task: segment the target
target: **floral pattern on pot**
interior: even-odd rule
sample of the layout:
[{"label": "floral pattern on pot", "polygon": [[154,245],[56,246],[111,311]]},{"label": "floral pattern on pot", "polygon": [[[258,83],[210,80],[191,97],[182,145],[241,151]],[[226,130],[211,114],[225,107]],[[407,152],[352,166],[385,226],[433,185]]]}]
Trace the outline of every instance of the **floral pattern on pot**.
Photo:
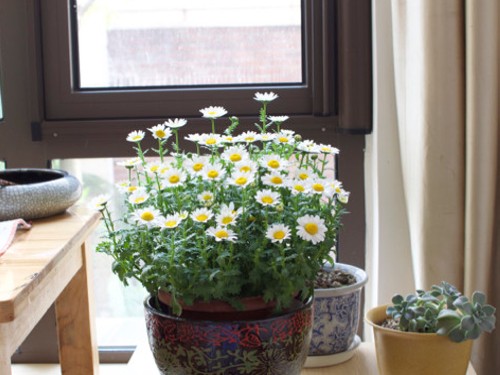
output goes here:
[{"label": "floral pattern on pot", "polygon": [[230,375],[234,374],[259,375],[268,374],[299,375],[308,352],[312,329],[312,299],[298,309],[262,320],[232,321],[190,320],[162,313],[152,307],[149,298],[145,302],[146,322],[150,347],[160,372],[165,375],[196,375],[207,374]]},{"label": "floral pattern on pot", "polygon": [[359,311],[360,291],[348,295],[331,298],[316,298],[314,305],[314,318],[315,322],[313,336],[311,343],[310,352],[314,355],[324,355],[333,354],[345,351],[351,345],[356,333],[359,316]]}]

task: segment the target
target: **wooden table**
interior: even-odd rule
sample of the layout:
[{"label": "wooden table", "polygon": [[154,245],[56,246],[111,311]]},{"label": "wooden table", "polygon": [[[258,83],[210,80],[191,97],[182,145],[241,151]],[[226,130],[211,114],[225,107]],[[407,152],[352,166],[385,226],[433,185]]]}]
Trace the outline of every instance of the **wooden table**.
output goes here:
[{"label": "wooden table", "polygon": [[11,246],[4,255],[0,257],[0,375],[11,375],[11,356],[35,326],[52,304],[55,303],[56,318],[59,343],[59,356],[63,374],[80,375],[98,374],[98,353],[95,339],[92,300],[89,296],[89,284],[91,280],[91,268],[87,266],[88,250],[85,246],[85,240],[98,224],[100,215],[96,213],[87,213],[75,207],[63,214],[33,221],[33,226],[30,230],[18,232]]}]

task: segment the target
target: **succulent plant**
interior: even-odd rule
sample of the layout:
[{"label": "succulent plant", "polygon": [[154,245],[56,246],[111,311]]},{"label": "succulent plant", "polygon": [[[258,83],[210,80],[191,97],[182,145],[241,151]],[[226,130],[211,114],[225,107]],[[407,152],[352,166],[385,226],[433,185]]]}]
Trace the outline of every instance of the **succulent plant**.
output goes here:
[{"label": "succulent plant", "polygon": [[496,319],[495,314],[496,308],[486,303],[486,297],[484,293],[477,291],[473,293],[472,300],[461,294],[455,286],[443,281],[440,285],[435,285],[428,291],[416,290],[416,294],[409,295],[405,298],[397,293],[392,299],[392,305],[387,308],[387,314],[396,324],[398,330],[411,332],[434,333],[444,336],[448,336],[452,341],[459,342],[469,339],[477,339],[482,332],[491,332],[495,327]]}]

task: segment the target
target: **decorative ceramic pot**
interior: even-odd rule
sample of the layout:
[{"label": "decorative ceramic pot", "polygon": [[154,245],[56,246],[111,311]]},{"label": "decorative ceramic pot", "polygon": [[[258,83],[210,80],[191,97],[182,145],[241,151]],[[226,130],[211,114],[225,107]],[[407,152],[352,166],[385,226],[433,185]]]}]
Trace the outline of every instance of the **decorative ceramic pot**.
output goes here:
[{"label": "decorative ceramic pot", "polygon": [[29,168],[31,169],[7,169],[0,172],[0,179],[7,181],[10,185],[3,183],[0,187],[0,220],[7,220],[21,218],[27,220],[46,217],[54,215],[63,212],[80,198],[81,192],[81,184],[76,178],[61,170]]},{"label": "decorative ceramic pot", "polygon": [[346,264],[336,263],[335,268],[355,276],[357,283],[350,285],[336,288],[314,289],[314,318],[312,339],[308,356],[304,367],[320,367],[334,365],[345,361],[351,358],[361,339],[356,335],[359,323],[362,287],[369,281],[367,275],[362,269]]},{"label": "decorative ceramic pot", "polygon": [[379,326],[387,318],[386,311],[387,306],[380,306],[369,310],[366,315],[366,321],[373,327],[378,370],[381,375],[422,375],[462,375],[466,374],[471,354],[473,340],[467,340],[460,343],[453,342],[447,337],[431,333],[422,333],[404,332]]},{"label": "decorative ceramic pot", "polygon": [[196,320],[181,318],[160,311],[152,306],[152,296],[145,299],[145,314],[149,343],[160,373],[166,375],[190,375],[213,374],[225,375],[236,374],[259,375],[267,374],[280,375],[299,375],[308,351],[312,326],[312,298],[286,312],[265,319],[251,320],[230,320],[226,321]]}]

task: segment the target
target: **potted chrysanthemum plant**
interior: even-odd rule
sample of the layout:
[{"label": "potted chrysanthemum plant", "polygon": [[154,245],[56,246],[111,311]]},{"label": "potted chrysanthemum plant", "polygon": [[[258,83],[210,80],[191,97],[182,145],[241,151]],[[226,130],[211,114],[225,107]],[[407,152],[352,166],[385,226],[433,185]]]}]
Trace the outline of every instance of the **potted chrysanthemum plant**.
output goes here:
[{"label": "potted chrysanthemum plant", "polygon": [[[278,96],[273,93],[256,93],[254,99],[262,104],[255,131],[238,132],[239,118],[226,116],[228,112],[223,107],[212,106],[200,110],[212,130],[203,134],[191,134],[184,138],[195,145],[190,152],[180,149],[179,128],[187,125],[186,119],[172,119],[148,129],[133,131],[127,138],[137,152],[137,157],[125,163],[130,178],[120,185],[125,213],[116,220],[110,211],[107,197],[97,197],[91,205],[100,209],[107,232],[96,249],[113,257],[113,271],[126,284],[128,279],[137,279],[150,293],[145,303],[150,342],[160,370],[179,369],[188,374],[232,368],[244,368],[247,374],[260,374],[265,362],[273,358],[271,366],[277,373],[298,374],[307,354],[312,324],[311,305],[316,274],[327,264],[334,264],[332,254],[349,194],[335,177],[333,166],[338,149],[303,138],[292,130],[282,128],[288,116],[268,116],[267,107]],[[156,139],[157,146],[146,151],[141,143],[147,135]],[[216,132],[222,122],[227,123],[224,132]]]}]

